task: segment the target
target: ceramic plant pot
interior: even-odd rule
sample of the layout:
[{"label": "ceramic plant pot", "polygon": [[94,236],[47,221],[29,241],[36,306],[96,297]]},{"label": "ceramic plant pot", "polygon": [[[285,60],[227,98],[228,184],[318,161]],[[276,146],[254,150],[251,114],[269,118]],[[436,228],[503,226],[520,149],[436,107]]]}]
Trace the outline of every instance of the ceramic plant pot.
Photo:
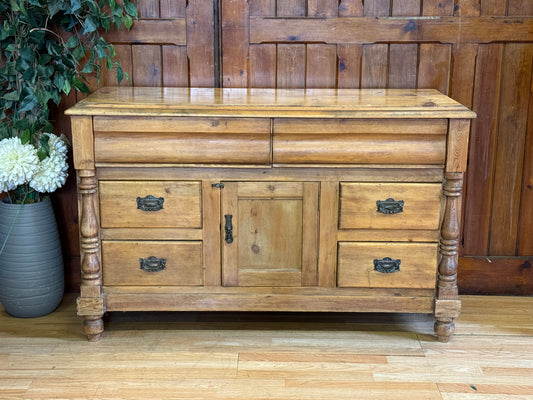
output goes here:
[{"label": "ceramic plant pot", "polygon": [[61,301],[64,291],[64,269],[59,237],[56,221],[50,199],[47,198],[42,202],[22,205],[0,201],[0,301],[5,310],[12,316],[26,318],[42,316],[54,311]]}]

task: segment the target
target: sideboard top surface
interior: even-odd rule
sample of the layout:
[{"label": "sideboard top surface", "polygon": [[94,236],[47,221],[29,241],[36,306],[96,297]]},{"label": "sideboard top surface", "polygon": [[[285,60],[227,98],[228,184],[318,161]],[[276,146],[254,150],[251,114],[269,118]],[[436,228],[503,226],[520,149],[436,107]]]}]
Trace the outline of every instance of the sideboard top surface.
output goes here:
[{"label": "sideboard top surface", "polygon": [[96,115],[119,116],[139,115],[152,116],[206,116],[229,117],[289,117],[294,116],[309,118],[473,118],[476,114],[464,106],[434,89],[268,89],[200,88],[130,87],[106,87],[98,90],[66,111],[66,115]]}]

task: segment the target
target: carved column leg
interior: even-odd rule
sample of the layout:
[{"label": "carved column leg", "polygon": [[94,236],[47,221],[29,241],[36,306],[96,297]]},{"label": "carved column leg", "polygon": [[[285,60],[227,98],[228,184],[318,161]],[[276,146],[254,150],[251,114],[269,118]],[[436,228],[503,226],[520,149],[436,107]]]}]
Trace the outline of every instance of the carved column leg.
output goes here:
[{"label": "carved column leg", "polygon": [[85,317],[84,327],[89,341],[95,341],[99,340],[104,328],[102,318],[104,311],[104,305],[101,288],[102,282],[100,263],[99,225],[96,214],[95,207],[97,188],[97,182],[95,170],[78,170],[78,190],[81,197],[80,218],[81,266],[81,274],[82,280],[80,289],[81,293],[77,301],[78,309],[78,315]]},{"label": "carved column leg", "polygon": [[461,200],[463,184],[463,174],[460,172],[447,172],[445,175],[446,182],[443,190],[446,197],[444,216],[441,229],[440,250],[441,259],[438,268],[438,272],[437,293],[435,305],[435,332],[440,342],[447,342],[455,331],[454,320],[460,313],[460,302],[458,294],[457,278],[458,255],[460,232],[460,226],[458,213],[459,205]]}]

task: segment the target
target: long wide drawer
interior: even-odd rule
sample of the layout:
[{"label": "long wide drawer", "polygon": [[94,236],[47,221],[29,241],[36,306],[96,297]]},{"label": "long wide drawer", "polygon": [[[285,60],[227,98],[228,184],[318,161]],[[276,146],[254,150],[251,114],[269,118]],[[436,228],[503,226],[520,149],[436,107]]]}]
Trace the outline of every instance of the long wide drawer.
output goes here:
[{"label": "long wide drawer", "polygon": [[268,164],[270,160],[270,120],[265,118],[196,118],[174,117],[142,118],[136,117],[94,117],[95,154],[96,162],[109,163],[167,163],[190,164]]},{"label": "long wide drawer", "polygon": [[146,241],[102,241],[103,279],[103,285],[120,286],[124,285],[135,286],[198,286],[203,284],[202,247],[202,241],[178,242],[168,241],[164,242]]},{"label": "long wide drawer", "polygon": [[438,243],[379,243],[357,242],[338,242],[338,271],[337,282],[339,287],[392,288],[422,288],[427,289],[434,288],[436,280]]},{"label": "long wide drawer", "polygon": [[442,185],[438,183],[371,183],[345,182],[340,184],[340,214],[339,225],[340,229],[402,229],[435,230],[439,227],[442,193],[441,195]]},{"label": "long wide drawer", "polygon": [[201,228],[202,224],[201,217],[201,183],[197,181],[99,181],[99,188],[101,224],[102,228]]},{"label": "long wide drawer", "polygon": [[283,164],[396,164],[443,164],[445,159],[447,120],[408,120],[366,119],[275,119],[273,130],[273,162]]}]

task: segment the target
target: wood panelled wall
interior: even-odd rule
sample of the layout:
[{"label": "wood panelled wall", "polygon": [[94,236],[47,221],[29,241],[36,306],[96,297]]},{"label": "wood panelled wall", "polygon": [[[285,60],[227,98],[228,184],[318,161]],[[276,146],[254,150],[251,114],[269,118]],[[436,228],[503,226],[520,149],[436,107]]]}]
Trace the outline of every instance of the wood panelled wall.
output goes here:
[{"label": "wood panelled wall", "polygon": [[[533,294],[533,0],[218,0],[136,0],[141,16],[130,32],[110,33],[109,38],[115,43],[119,59],[131,77],[131,84],[138,86],[198,86],[312,88],[435,88],[475,110],[479,116],[472,125],[468,172],[463,210],[465,219],[459,278],[462,293]],[[58,195],[63,229],[67,234],[66,252],[71,286],[75,288],[77,280],[77,246],[74,207],[67,205],[75,201],[75,187],[71,184]],[[68,121],[59,116],[58,126],[68,132]],[[106,76],[102,84],[115,84],[111,77]],[[76,101],[71,97],[66,105]]]}]

